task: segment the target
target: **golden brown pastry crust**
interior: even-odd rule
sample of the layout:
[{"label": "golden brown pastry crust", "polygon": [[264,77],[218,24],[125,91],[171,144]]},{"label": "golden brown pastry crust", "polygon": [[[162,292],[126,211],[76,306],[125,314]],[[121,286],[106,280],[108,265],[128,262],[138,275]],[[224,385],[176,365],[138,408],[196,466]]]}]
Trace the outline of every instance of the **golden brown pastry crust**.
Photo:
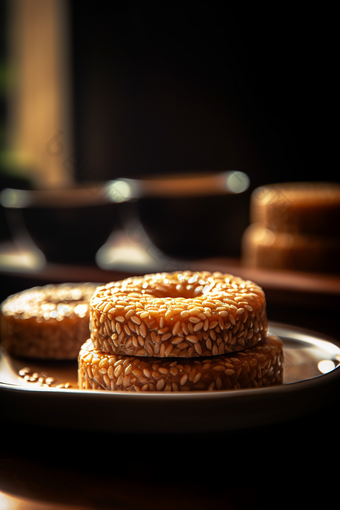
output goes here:
[{"label": "golden brown pastry crust", "polygon": [[263,290],[256,284],[231,275],[219,273],[185,271],[187,272],[160,273],[130,278],[98,287],[90,302],[90,317],[91,337],[94,347],[108,353],[135,356],[170,357],[189,357],[212,356],[246,349],[253,346],[266,337],[268,328],[265,296]]},{"label": "golden brown pastry crust", "polygon": [[1,346],[11,354],[18,357],[48,359],[77,359],[80,348],[89,336],[89,301],[98,284],[92,283],[84,283],[78,284],[64,283],[32,288],[8,297],[2,304],[0,316],[1,322]]},{"label": "golden brown pastry crust", "polygon": [[270,335],[253,348],[227,355],[203,358],[177,359],[146,358],[133,356],[127,356],[104,353],[94,347],[90,338],[81,348],[78,361],[78,380],[79,388],[101,390],[139,392],[147,392],[151,391],[162,392],[207,391],[263,387],[282,384],[283,343],[277,336]]}]

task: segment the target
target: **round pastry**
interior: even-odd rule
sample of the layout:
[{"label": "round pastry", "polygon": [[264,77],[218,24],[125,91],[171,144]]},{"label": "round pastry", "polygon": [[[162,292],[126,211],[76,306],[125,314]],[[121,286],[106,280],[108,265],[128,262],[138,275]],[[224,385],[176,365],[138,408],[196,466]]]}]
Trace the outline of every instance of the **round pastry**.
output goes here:
[{"label": "round pastry", "polygon": [[94,348],[91,338],[81,348],[78,360],[78,384],[80,389],[88,389],[141,392],[152,391],[177,392],[182,391],[207,391],[263,387],[283,384],[283,342],[277,337],[270,334],[254,347],[243,351],[227,355],[212,357],[184,359],[160,359],[108,354]]},{"label": "round pastry", "polygon": [[266,337],[268,329],[265,294],[262,289],[254,283],[231,275],[218,273],[184,271],[186,272],[160,273],[128,278],[117,282],[112,282],[97,288],[90,302],[90,321],[91,337],[94,347],[108,353],[135,356],[160,357],[189,357],[212,356],[243,350],[253,346]]},{"label": "round pastry", "polygon": [[269,229],[265,228],[258,224],[252,224],[247,227],[243,234],[242,241],[242,261],[246,267],[250,267],[268,269],[285,269],[292,270],[339,274],[340,247],[340,240],[337,238],[332,238],[307,235],[284,232],[276,232]]},{"label": "round pastry", "polygon": [[1,323],[1,345],[11,354],[18,357],[48,359],[77,359],[80,348],[89,336],[89,301],[98,284],[92,283],[71,284],[67,283],[32,288],[8,297],[1,305],[0,319]]},{"label": "round pastry", "polygon": [[251,194],[250,207],[250,223],[258,223],[274,232],[286,232],[298,234],[313,235],[337,238],[340,234],[340,185],[336,183],[314,182],[292,182],[290,183],[279,183],[261,186],[255,189]]}]

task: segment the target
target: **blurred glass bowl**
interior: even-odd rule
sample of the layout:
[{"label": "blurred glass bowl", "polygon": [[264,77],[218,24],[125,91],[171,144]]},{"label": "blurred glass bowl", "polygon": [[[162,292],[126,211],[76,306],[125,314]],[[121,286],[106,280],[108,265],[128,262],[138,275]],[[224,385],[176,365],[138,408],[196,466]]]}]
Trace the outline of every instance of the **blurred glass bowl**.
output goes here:
[{"label": "blurred glass bowl", "polygon": [[1,204],[5,209],[13,238],[22,234],[22,228],[26,230],[33,242],[45,256],[47,261],[60,263],[89,264],[95,263],[95,254],[119,223],[117,209],[119,203],[129,199],[122,196],[115,199],[110,195],[110,187],[108,183],[90,184],[65,189],[25,190],[6,188],[1,193]]},{"label": "blurred glass bowl", "polygon": [[162,252],[172,257],[190,259],[195,259],[218,256],[234,257],[239,258],[241,250],[241,240],[243,232],[249,222],[250,181],[245,173],[238,171],[227,171],[204,174],[174,175],[169,176],[131,179],[120,179],[121,186],[125,185],[132,196],[139,200],[127,202],[121,210],[127,231],[136,228],[132,225],[138,219],[150,240]]},{"label": "blurred glass bowl", "polygon": [[50,262],[81,264],[96,263],[96,253],[111,238],[114,231],[122,229],[133,247],[137,242],[139,250],[133,250],[136,265],[140,249],[150,251],[150,244],[168,256],[179,259],[196,259],[219,256],[240,257],[242,235],[249,222],[249,202],[250,198],[249,179],[245,173],[236,171],[202,174],[176,175],[146,178],[122,178],[101,183],[56,190],[22,190],[7,188],[1,192],[1,203],[6,212],[13,236],[20,235],[20,220],[34,243]]}]

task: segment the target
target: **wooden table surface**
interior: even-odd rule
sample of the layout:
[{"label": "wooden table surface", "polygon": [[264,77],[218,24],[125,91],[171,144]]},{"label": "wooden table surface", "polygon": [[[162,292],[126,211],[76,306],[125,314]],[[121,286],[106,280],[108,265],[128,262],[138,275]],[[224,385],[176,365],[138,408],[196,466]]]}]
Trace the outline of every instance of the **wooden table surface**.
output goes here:
[{"label": "wooden table surface", "polygon": [[[336,490],[339,479],[338,449],[340,396],[339,387],[339,398],[319,411],[299,418],[274,425],[219,434],[195,435],[131,435],[100,433],[25,425],[11,421],[0,401],[0,510],[152,510],[255,509],[268,507],[291,508],[294,502],[305,509],[320,499],[327,508],[337,504]],[[216,260],[193,262],[192,268],[206,268],[232,272],[253,279],[263,286],[267,295],[269,319],[319,331],[339,340],[338,326],[340,286],[338,277],[301,274],[279,274],[249,271],[243,268],[236,261]],[[43,270],[35,273],[1,270],[1,292],[4,296],[34,285],[55,281],[105,281],[127,276],[118,271],[104,271],[95,267],[72,267],[49,265]]]}]

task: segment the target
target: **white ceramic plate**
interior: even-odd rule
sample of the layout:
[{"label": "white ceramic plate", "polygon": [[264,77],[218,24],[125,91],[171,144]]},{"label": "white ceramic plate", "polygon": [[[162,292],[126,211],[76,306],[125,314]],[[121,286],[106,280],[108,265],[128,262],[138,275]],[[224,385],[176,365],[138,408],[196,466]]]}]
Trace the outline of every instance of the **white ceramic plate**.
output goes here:
[{"label": "white ceramic plate", "polygon": [[[282,385],[267,388],[205,392],[171,393],[142,393],[110,392],[77,389],[77,362],[32,362],[15,359],[2,352],[0,356],[0,407],[2,415],[12,420],[32,424],[61,428],[104,431],[119,433],[206,433],[231,431],[275,423],[299,417],[323,408],[337,398],[340,385],[340,343],[334,339],[290,325],[270,323],[270,331],[284,341],[284,381]],[[45,387],[35,383],[25,381],[17,372],[25,366],[31,367],[31,371],[44,372],[55,378],[56,384],[70,382],[70,388]]]}]

